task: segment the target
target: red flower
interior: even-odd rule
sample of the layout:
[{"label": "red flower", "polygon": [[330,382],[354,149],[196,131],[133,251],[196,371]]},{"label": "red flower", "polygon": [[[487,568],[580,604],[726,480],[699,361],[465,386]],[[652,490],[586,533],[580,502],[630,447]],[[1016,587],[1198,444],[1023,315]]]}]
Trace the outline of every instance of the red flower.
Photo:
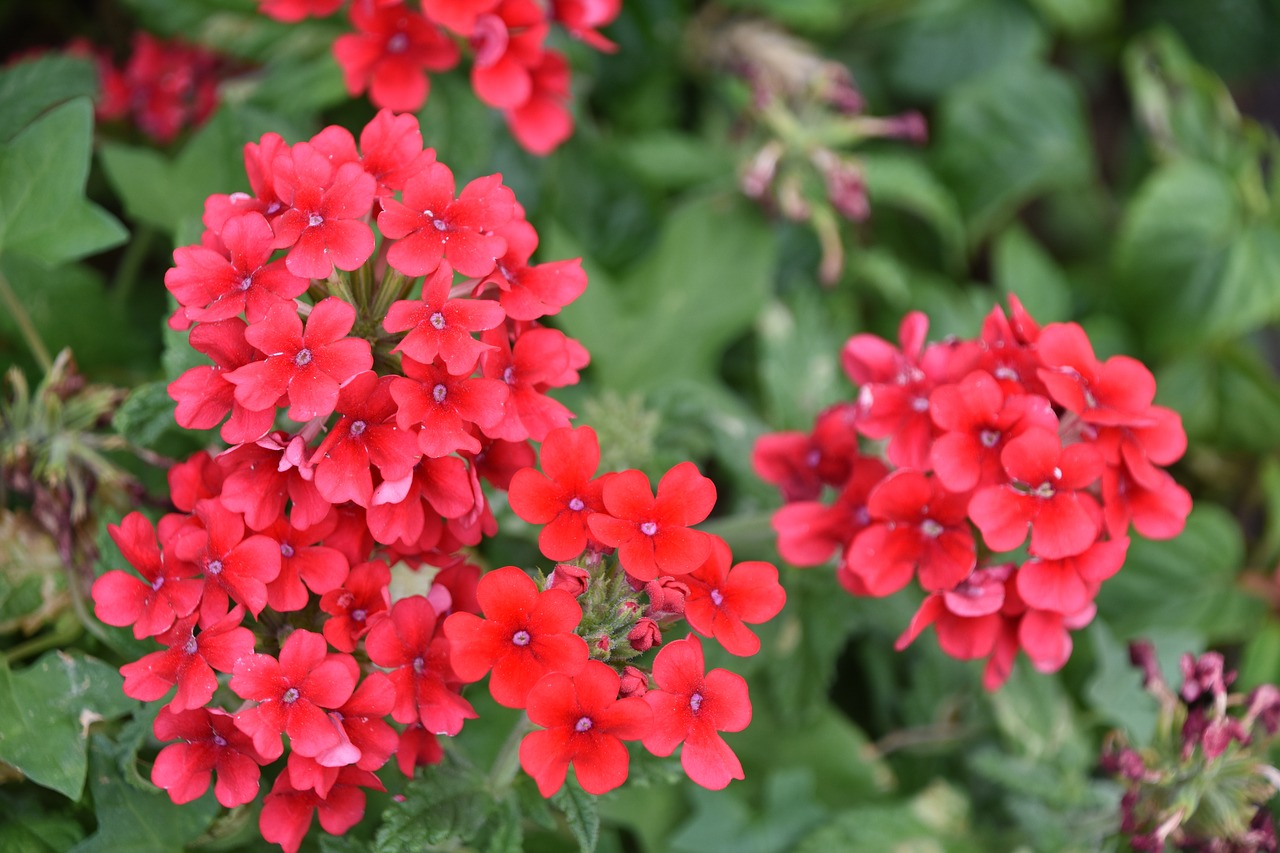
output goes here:
[{"label": "red flower", "polygon": [[489,233],[511,221],[515,203],[514,193],[501,184],[501,175],[495,174],[475,179],[466,185],[456,199],[453,172],[442,163],[433,162],[408,179],[402,194],[403,202],[390,198],[383,199],[383,209],[378,218],[378,226],[383,235],[396,241],[387,251],[387,261],[392,267],[409,276],[427,275],[435,271],[442,259],[466,277],[483,277],[493,272],[496,262],[507,250],[503,238]]},{"label": "red flower", "polygon": [[493,430],[496,437],[512,441],[534,440],[543,441],[552,430],[569,426],[574,414],[561,403],[547,395],[547,389],[576,383],[579,378],[576,357],[580,345],[556,329],[534,327],[521,333],[512,345],[504,329],[498,328],[486,333],[482,338],[495,346],[481,358],[484,375],[503,381],[510,390],[504,418]]},{"label": "red flower", "polygon": [[160,709],[154,721],[154,734],[162,741],[177,739],[182,741],[164,747],[157,756],[151,771],[151,780],[156,786],[166,790],[174,803],[181,804],[196,800],[208,790],[212,774],[216,771],[215,796],[221,805],[232,808],[254,801],[259,789],[260,766],[268,761],[257,752],[249,737],[237,729],[232,715],[220,709],[196,708],[176,713],[167,706]]},{"label": "red flower", "polygon": [[309,143],[303,142],[276,156],[274,164],[273,187],[287,208],[272,221],[276,248],[289,248],[285,263],[290,273],[307,279],[328,277],[334,269],[355,270],[372,255],[375,245],[373,232],[363,219],[371,210],[377,183],[358,163],[350,162],[335,167],[325,154]]},{"label": "red flower", "polygon": [[419,425],[418,445],[425,457],[441,457],[460,450],[473,453],[481,450],[481,445],[468,429],[471,423],[483,429],[491,428],[501,420],[508,393],[508,387],[500,381],[483,377],[469,378],[453,376],[443,367],[433,364],[422,364],[406,356],[402,361],[402,368],[407,376],[394,378],[390,391],[398,406],[397,421],[401,429],[407,430]]},{"label": "red flower", "polygon": [[351,696],[359,676],[359,666],[350,655],[328,653],[323,636],[300,628],[292,632],[281,647],[279,660],[264,654],[249,655],[237,662],[230,684],[232,691],[242,698],[257,701],[257,705],[241,710],[236,716],[236,727],[253,738],[254,746],[269,761],[282,755],[281,733],[289,734],[291,749],[305,756],[314,757],[339,744],[340,738],[324,709],[340,708]]},{"label": "red flower", "polygon": [[899,652],[912,642],[929,625],[934,625],[939,645],[948,656],[963,660],[985,657],[995,649],[1004,620],[1001,614],[1013,567],[1010,563],[977,570],[953,590],[933,593],[925,599],[906,629],[894,645]]},{"label": "red flower", "polygon": [[1042,330],[1037,341],[1037,352],[1043,367],[1037,373],[1055,402],[1093,424],[1146,426],[1149,422],[1148,413],[1155,395],[1155,381],[1149,370],[1134,358],[1118,355],[1099,363],[1084,329],[1073,323],[1053,323]]},{"label": "red flower", "polygon": [[173,549],[179,558],[196,564],[206,579],[201,606],[203,621],[212,621],[227,612],[228,598],[246,607],[256,618],[267,605],[267,583],[278,577],[281,556],[277,542],[261,535],[247,536],[243,516],[227,509],[219,501],[208,501],[197,507],[197,514],[205,529],[193,526],[186,533],[175,538]]},{"label": "red flower", "polygon": [[1086,444],[1072,444],[1063,449],[1055,433],[1034,426],[1008,443],[1001,454],[1001,462],[1012,483],[980,489],[969,503],[969,515],[982,532],[986,544],[996,551],[1007,551],[1017,547],[1026,539],[1027,527],[1031,525],[1031,554],[1048,559],[1059,559],[1081,553],[1097,540],[1101,525],[1101,512],[1094,498],[1080,490],[1095,482],[1102,472],[1102,459],[1094,448]]},{"label": "red flower", "polygon": [[322,799],[314,790],[299,791],[291,785],[288,772],[282,772],[276,779],[271,791],[265,798],[259,820],[260,832],[265,840],[278,844],[288,853],[296,853],[311,824],[313,816],[318,814],[321,827],[330,834],[342,835],[363,817],[366,800],[363,788],[385,791],[381,781],[373,773],[354,767],[344,767],[339,773],[336,783]]},{"label": "red flower", "polygon": [[322,595],[342,585],[348,575],[349,565],[345,556],[334,548],[317,544],[332,533],[337,524],[336,516],[329,516],[321,524],[299,529],[292,526],[286,519],[279,518],[262,533],[279,544],[281,570],[276,579],[267,584],[268,605],[271,609],[282,613],[303,609],[309,601],[308,591]]},{"label": "red flower", "polygon": [[661,575],[679,575],[692,571],[705,561],[711,549],[711,538],[704,532],[687,529],[708,516],[715,503],[716,490],[711,480],[701,475],[692,462],[682,462],[668,471],[660,481],[655,499],[648,479],[641,471],[629,470],[614,475],[604,484],[603,499],[608,514],[597,513],[589,516],[588,523],[592,534],[605,545],[618,548],[619,559],[628,573],[640,580],[651,580]]},{"label": "red flower", "polygon": [[382,325],[389,333],[408,331],[395,349],[424,364],[429,364],[439,356],[452,375],[465,376],[472,372],[482,354],[492,347],[477,340],[471,334],[502,325],[505,314],[497,302],[486,300],[449,298],[454,272],[447,262],[436,267],[423,283],[421,300],[398,301],[391,305]]},{"label": "red flower", "polygon": [[342,4],[343,0],[259,0],[259,10],[264,14],[278,21],[287,22],[298,22],[310,16],[323,17],[331,14],[338,10]]},{"label": "red flower", "polygon": [[436,736],[419,723],[406,726],[400,734],[398,747],[396,751],[397,766],[406,777],[412,778],[416,767],[438,763],[443,757],[443,750]]},{"label": "red flower", "polygon": [[377,195],[382,198],[403,189],[408,179],[435,160],[434,149],[425,149],[417,118],[411,114],[398,114],[383,108],[365,127],[360,134],[361,163],[364,169],[378,181]]},{"label": "red flower", "polygon": [[762,624],[777,615],[785,604],[787,594],[779,583],[777,568],[766,562],[750,561],[731,566],[732,554],[727,544],[718,537],[713,537],[712,551],[706,562],[691,574],[684,576],[689,592],[684,602],[684,616],[695,631],[704,636],[713,637],[730,653],[742,656],[754,655],[760,648],[759,638],[743,623]]},{"label": "red flower", "polygon": [[615,52],[618,46],[598,32],[597,28],[612,23],[620,12],[622,0],[552,0],[552,16],[563,25],[570,35],[601,51],[608,52]]},{"label": "red flower", "polygon": [[778,487],[785,502],[818,499],[825,485],[838,487],[845,484],[860,459],[854,423],[858,407],[850,403],[841,403],[830,407],[818,415],[812,433],[784,432],[763,435],[755,444],[752,453],[752,465],[757,475],[763,480]]},{"label": "red flower", "polygon": [[519,750],[521,766],[535,781],[541,794],[548,798],[562,787],[571,763],[583,789],[592,794],[600,795],[621,785],[627,779],[630,757],[622,740],[640,740],[649,729],[653,715],[644,700],[637,698],[619,699],[620,676],[606,664],[592,659],[574,678],[561,672],[546,675],[534,685],[528,696],[527,712],[530,720],[543,728],[525,735]]},{"label": "red flower", "polygon": [[173,699],[166,707],[174,712],[201,708],[208,704],[218,687],[218,680],[213,670],[230,674],[239,659],[253,653],[254,637],[250,629],[240,626],[244,613],[243,608],[237,607],[198,633],[194,631],[197,615],[193,613],[177,621],[173,627],[158,638],[168,649],[154,652],[121,667],[126,695],[144,701],[153,701],[163,697],[175,683],[178,689]]},{"label": "red flower", "polygon": [[235,385],[228,380],[229,373],[256,360],[259,354],[245,338],[246,323],[237,317],[222,321],[198,324],[190,333],[189,342],[193,348],[211,358],[214,365],[200,365],[187,370],[167,387],[168,394],[176,402],[175,419],[185,429],[208,429],[218,425],[230,410],[232,417],[223,425],[220,433],[224,441],[234,444],[255,441],[270,431],[275,415],[274,407],[251,411],[235,400]]},{"label": "red flower", "polygon": [[492,669],[489,687],[496,702],[507,707],[522,708],[533,685],[545,674],[556,671],[574,676],[589,658],[585,641],[573,632],[582,618],[581,608],[571,594],[561,589],[538,590],[533,580],[520,569],[509,565],[486,574],[480,579],[477,594],[484,618],[468,613],[452,613],[444,623],[444,631],[450,642],[450,657],[455,672],[463,682],[476,682]]},{"label": "red flower", "polygon": [[248,322],[258,322],[270,307],[306,293],[310,281],[288,271],[283,260],[271,261],[275,236],[265,217],[253,210],[228,218],[218,235],[226,250],[225,254],[203,246],[187,246],[176,249],[173,254],[175,265],[165,273],[165,285],[185,309],[185,316],[190,320],[205,322],[225,320],[244,313]]},{"label": "red flower", "polygon": [[590,514],[604,511],[603,488],[607,475],[594,478],[601,457],[596,433],[588,426],[573,429],[568,427],[555,430],[548,435],[541,448],[541,464],[545,474],[529,468],[518,471],[512,478],[508,497],[512,510],[528,523],[545,525],[539,535],[539,548],[548,559],[563,561],[575,558],[587,548],[589,534],[587,520]]},{"label": "red flower", "polygon": [[478,16],[470,37],[475,54],[471,75],[472,86],[478,99],[491,107],[506,109],[519,107],[529,99],[534,89],[529,69],[541,62],[543,46],[550,29],[543,9],[530,0],[504,0],[492,14]]},{"label": "red flower", "polygon": [[324,624],[323,633],[328,642],[339,651],[353,652],[359,639],[369,632],[378,617],[391,608],[388,587],[390,580],[390,570],[385,562],[375,560],[353,566],[343,586],[325,593],[320,600],[320,609],[331,616]]},{"label": "red flower", "polygon": [[508,125],[519,144],[533,154],[547,155],[571,136],[573,131],[573,120],[566,105],[570,95],[570,76],[568,63],[560,53],[549,49],[542,54],[541,62],[530,69],[532,84],[532,94],[522,105],[504,112]]},{"label": "red flower", "polygon": [[264,530],[283,517],[286,501],[290,502],[289,519],[294,527],[302,529],[321,523],[331,510],[331,505],[320,496],[312,482],[312,469],[304,466],[309,452],[302,437],[276,431],[250,444],[243,444],[220,455],[217,460],[226,473],[220,500],[224,507],[244,514],[246,525],[255,530]]},{"label": "red flower", "polygon": [[376,623],[365,639],[365,647],[370,660],[377,665],[391,670],[390,676],[396,689],[396,703],[392,711],[393,719],[401,723],[421,722],[431,732],[452,737],[460,731],[465,720],[477,717],[471,705],[448,685],[456,679],[450,661],[448,641],[437,634],[437,613],[425,596],[410,596],[396,601],[388,617]]},{"label": "red flower", "polygon": [[693,636],[668,644],[654,659],[653,676],[657,687],[644,693],[644,701],[653,709],[653,724],[643,741],[645,748],[657,756],[669,756],[682,742],[681,763],[686,773],[695,783],[712,790],[724,789],[731,780],[744,778],[740,761],[718,732],[739,732],[751,722],[751,708],[746,682],[741,676],[723,669],[706,672],[700,638]]},{"label": "red flower", "polygon": [[372,500],[374,489],[371,466],[376,467],[384,480],[398,480],[410,476],[421,454],[413,431],[400,428],[396,422],[397,408],[389,390],[394,378],[370,372],[358,373],[339,393],[336,410],[343,416],[329,432],[310,458],[315,470],[314,483],[322,497],[334,504],[351,501],[367,508]]},{"label": "red flower", "polygon": [[477,291],[488,283],[498,287],[500,303],[510,319],[521,321],[529,321],[556,313],[583,293],[587,285],[587,277],[581,266],[581,259],[554,261],[532,266],[528,263],[538,243],[538,236],[533,226],[523,219],[516,218],[497,232],[507,243],[507,252],[496,261],[496,271],[477,287]]},{"label": "red flower", "polygon": [[106,624],[121,627],[132,626],[135,638],[160,635],[171,628],[176,619],[190,615],[200,603],[204,583],[194,577],[196,570],[188,564],[165,559],[156,541],[155,529],[147,518],[137,511],[124,516],[119,526],[108,524],[108,532],[126,559],[143,578],[138,578],[122,570],[109,570],[95,581],[91,593],[96,617]]},{"label": "red flower", "polygon": [[867,507],[873,522],[854,539],[841,564],[841,573],[865,594],[875,596],[889,595],[903,588],[918,569],[920,583],[928,591],[951,589],[971,572],[976,563],[975,543],[966,516],[968,496],[947,491],[938,480],[916,471],[902,469],[890,474],[873,489],[868,499]]},{"label": "red flower", "polygon": [[284,304],[274,307],[261,322],[249,326],[245,333],[247,340],[268,357],[243,366],[226,375],[227,380],[236,384],[235,399],[247,408],[257,410],[273,408],[282,396],[289,395],[288,418],[301,423],[331,414],[336,406],[340,387],[357,374],[369,370],[373,363],[369,341],[346,337],[354,324],[357,312],[351,305],[335,297],[328,297],[312,307],[305,329],[293,305]]},{"label": "red flower", "polygon": [[423,11],[427,18],[439,25],[463,36],[471,36],[475,24],[476,18],[493,10],[502,0],[422,0]]},{"label": "red flower", "polygon": [[778,534],[778,550],[783,559],[797,566],[815,566],[826,562],[836,551],[841,549],[869,524],[871,519],[867,504],[870,493],[889,473],[888,468],[875,457],[859,457],[856,461],[852,473],[829,507],[815,500],[802,500],[784,505],[774,515],[772,525]]},{"label": "red flower", "polygon": [[1080,554],[1056,560],[1034,559],[1025,562],[1019,569],[1016,576],[1016,586],[1019,596],[1029,607],[1061,614],[1076,614],[1090,605],[1101,582],[1114,575],[1121,567],[1125,559],[1129,543],[1127,538],[1097,542]]},{"label": "red flower", "polygon": [[442,71],[454,68],[460,57],[458,46],[426,18],[401,3],[381,4],[358,2],[351,5],[350,19],[358,32],[339,36],[333,44],[334,55],[342,69],[347,90],[353,97],[368,88],[370,99],[376,106],[402,112],[413,112],[420,108],[429,95],[429,79],[425,71]]}]

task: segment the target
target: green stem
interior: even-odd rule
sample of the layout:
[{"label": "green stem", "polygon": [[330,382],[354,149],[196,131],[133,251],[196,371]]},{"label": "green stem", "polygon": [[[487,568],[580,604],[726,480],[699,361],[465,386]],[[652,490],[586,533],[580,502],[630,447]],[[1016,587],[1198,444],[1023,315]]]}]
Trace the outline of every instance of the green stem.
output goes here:
[{"label": "green stem", "polygon": [[0,272],[0,298],[9,310],[29,348],[42,369],[46,374],[51,371],[53,363],[48,351],[39,336],[25,308],[18,299],[6,277]]},{"label": "green stem", "polygon": [[519,746],[524,736],[534,728],[526,713],[522,712],[499,751],[495,759],[489,774],[489,785],[495,797],[499,797],[511,786],[519,769]]},{"label": "green stem", "polygon": [[5,661],[10,665],[26,659],[46,650],[63,646],[71,642],[82,633],[84,629],[79,620],[72,615],[70,618],[60,618],[54,625],[53,630],[13,647],[4,653]]},{"label": "green stem", "polygon": [[139,277],[148,252],[157,232],[151,227],[142,225],[135,231],[133,240],[127,246],[112,282],[113,298],[117,305],[124,305],[131,295]]}]

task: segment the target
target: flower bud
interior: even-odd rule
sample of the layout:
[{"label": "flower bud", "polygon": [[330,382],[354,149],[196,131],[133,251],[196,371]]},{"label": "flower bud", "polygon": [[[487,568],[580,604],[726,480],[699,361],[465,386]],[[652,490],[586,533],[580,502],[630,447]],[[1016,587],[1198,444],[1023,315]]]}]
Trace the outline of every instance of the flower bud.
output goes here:
[{"label": "flower bud", "polygon": [[547,580],[547,589],[557,588],[566,590],[576,598],[586,592],[590,584],[590,574],[584,569],[575,565],[563,563],[558,563]]},{"label": "flower bud", "polygon": [[649,606],[646,614],[656,620],[683,616],[685,609],[685,601],[690,592],[688,585],[669,576],[663,576],[647,583],[644,590],[649,600]]},{"label": "flower bud", "polygon": [[649,682],[648,675],[636,666],[628,665],[623,668],[619,694],[620,698],[641,697],[649,691]]},{"label": "flower bud", "polygon": [[646,617],[641,619],[631,630],[628,635],[628,640],[632,648],[639,652],[644,652],[653,647],[661,644],[661,631],[657,623],[652,619]]}]

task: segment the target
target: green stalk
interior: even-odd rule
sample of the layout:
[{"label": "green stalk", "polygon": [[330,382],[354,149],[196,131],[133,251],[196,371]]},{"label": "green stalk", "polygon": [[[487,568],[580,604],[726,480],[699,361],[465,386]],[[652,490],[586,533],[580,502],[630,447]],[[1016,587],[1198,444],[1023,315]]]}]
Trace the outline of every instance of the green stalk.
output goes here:
[{"label": "green stalk", "polygon": [[53,363],[48,351],[39,336],[25,308],[18,299],[6,277],[0,272],[0,298],[4,303],[13,317],[28,347],[44,372],[49,373],[53,367]]},{"label": "green stalk", "polygon": [[512,728],[497,755],[489,774],[489,785],[496,798],[500,798],[512,784],[519,769],[519,746],[524,736],[534,728],[526,713],[522,712]]}]

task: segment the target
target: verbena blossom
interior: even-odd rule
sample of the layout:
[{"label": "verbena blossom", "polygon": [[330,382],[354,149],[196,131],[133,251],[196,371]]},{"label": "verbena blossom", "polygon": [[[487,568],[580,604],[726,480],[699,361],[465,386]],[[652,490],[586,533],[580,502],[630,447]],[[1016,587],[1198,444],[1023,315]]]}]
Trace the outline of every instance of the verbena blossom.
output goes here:
[{"label": "verbena blossom", "polygon": [[[942,649],[956,658],[986,658],[984,685],[995,690],[1007,677],[1020,650],[1043,672],[1059,669],[1072,653],[1071,633],[1092,621],[1099,586],[1123,567],[1131,526],[1143,535],[1167,539],[1180,533],[1191,506],[1189,494],[1162,468],[1180,458],[1187,442],[1177,413],[1154,403],[1155,381],[1141,362],[1122,355],[1099,361],[1082,327],[1068,322],[1040,327],[1012,296],[1009,315],[997,306],[986,319],[978,339],[928,343],[926,316],[915,311],[901,321],[898,345],[866,333],[852,336],[841,352],[845,372],[858,388],[856,401],[839,403],[819,415],[812,431],[766,435],[757,443],[753,461],[758,475],[779,488],[786,503],[773,517],[781,555],[799,566],[819,565],[838,555],[837,578],[853,595],[890,595],[916,580],[928,595],[897,643],[901,649],[932,625]],[[884,441],[882,460],[860,446],[867,440]]]}]

